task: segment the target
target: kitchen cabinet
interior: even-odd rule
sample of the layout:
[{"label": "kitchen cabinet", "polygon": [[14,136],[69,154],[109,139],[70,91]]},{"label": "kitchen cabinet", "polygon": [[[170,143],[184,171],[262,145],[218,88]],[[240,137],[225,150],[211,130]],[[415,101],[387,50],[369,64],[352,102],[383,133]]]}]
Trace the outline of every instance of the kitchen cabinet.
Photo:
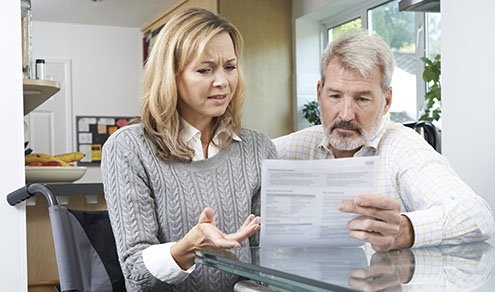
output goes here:
[{"label": "kitchen cabinet", "polygon": [[26,115],[35,109],[44,102],[60,90],[60,85],[58,82],[47,80],[29,79],[25,78],[23,81],[23,89],[24,111],[24,115]]},{"label": "kitchen cabinet", "polygon": [[244,52],[243,56],[244,72],[246,76],[247,90],[244,107],[243,122],[244,127],[262,131],[273,138],[294,131],[293,107],[294,101],[293,95],[292,28],[292,1],[285,0],[180,0],[176,5],[152,18],[141,27],[143,38],[143,60],[147,58],[147,52],[153,47],[153,43],[162,26],[177,12],[192,7],[201,7],[218,13],[234,24],[242,34],[244,41]]}]

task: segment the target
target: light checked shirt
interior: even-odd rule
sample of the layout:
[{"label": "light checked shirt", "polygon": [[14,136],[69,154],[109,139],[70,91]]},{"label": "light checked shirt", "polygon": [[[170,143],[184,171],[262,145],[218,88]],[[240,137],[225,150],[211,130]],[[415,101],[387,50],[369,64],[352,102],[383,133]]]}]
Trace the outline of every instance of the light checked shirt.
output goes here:
[{"label": "light checked shirt", "polygon": [[[486,240],[494,233],[495,227],[493,213],[486,201],[479,196],[465,183],[461,179],[451,167],[447,159],[432,148],[423,137],[413,130],[398,123],[391,122],[388,117],[384,117],[376,136],[366,145],[361,148],[354,156],[380,156],[379,193],[400,201],[403,214],[409,218],[414,229],[414,242],[413,247],[428,246],[434,246],[442,244],[457,244],[467,242]],[[301,130],[273,140],[280,159],[306,160],[317,159],[335,159],[322,126],[318,125]]]}]

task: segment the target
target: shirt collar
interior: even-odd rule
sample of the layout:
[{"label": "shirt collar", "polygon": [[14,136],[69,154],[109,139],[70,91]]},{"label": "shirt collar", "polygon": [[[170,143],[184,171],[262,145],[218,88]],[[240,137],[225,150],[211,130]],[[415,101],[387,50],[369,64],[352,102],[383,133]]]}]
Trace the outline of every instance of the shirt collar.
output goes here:
[{"label": "shirt collar", "polygon": [[[200,140],[201,132],[185,120],[182,117],[181,120],[183,124],[183,130],[182,137],[186,143],[188,143],[196,137]],[[213,138],[213,141],[217,146],[219,142],[219,135],[226,132],[226,131],[223,127],[222,129],[218,129]],[[237,134],[233,133],[233,140],[238,141],[242,141],[242,140]]]},{"label": "shirt collar", "polygon": [[198,137],[199,138],[201,134],[199,130],[194,127],[186,121],[185,120],[181,118],[181,120],[183,124],[183,129],[182,136],[185,142],[187,143],[196,137]]}]

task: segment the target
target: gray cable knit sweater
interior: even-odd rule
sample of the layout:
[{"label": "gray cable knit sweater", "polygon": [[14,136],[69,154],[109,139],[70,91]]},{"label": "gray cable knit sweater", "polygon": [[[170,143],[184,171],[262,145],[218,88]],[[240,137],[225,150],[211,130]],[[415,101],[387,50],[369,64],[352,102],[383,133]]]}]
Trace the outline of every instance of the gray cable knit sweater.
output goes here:
[{"label": "gray cable knit sweater", "polygon": [[[183,162],[173,158],[166,162],[159,160],[154,153],[149,141],[144,137],[142,125],[137,124],[125,127],[114,133],[104,144],[101,168],[107,205],[117,246],[118,252],[128,291],[231,291],[238,277],[202,265],[198,265],[188,278],[182,282],[174,285],[168,285],[155,278],[145,267],[141,254],[142,250],[150,245],[179,240],[196,224],[203,209],[208,206],[215,210],[217,226],[226,233],[233,233],[239,228],[250,213],[259,214],[259,202],[261,178],[261,163],[263,159],[276,159],[276,150],[270,139],[265,135],[252,130],[243,129],[239,136],[243,141],[236,141],[230,146],[209,159],[193,162]],[[251,244],[256,244],[257,238],[251,238]],[[240,257],[250,257],[248,253]],[[242,245],[249,245],[247,240]]]}]

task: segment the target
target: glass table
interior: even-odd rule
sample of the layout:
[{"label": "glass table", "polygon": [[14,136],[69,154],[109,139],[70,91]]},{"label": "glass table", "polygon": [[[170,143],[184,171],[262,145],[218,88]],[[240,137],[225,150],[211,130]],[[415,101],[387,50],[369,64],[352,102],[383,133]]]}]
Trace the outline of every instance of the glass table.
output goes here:
[{"label": "glass table", "polygon": [[493,291],[495,280],[495,248],[489,243],[481,242],[461,245],[410,249],[380,253],[375,253],[363,247],[335,248],[311,247],[300,248],[296,247],[251,247],[244,247],[227,250],[205,250],[196,252],[196,263],[217,269],[256,281],[266,288],[274,287],[274,291],[429,291]]}]

